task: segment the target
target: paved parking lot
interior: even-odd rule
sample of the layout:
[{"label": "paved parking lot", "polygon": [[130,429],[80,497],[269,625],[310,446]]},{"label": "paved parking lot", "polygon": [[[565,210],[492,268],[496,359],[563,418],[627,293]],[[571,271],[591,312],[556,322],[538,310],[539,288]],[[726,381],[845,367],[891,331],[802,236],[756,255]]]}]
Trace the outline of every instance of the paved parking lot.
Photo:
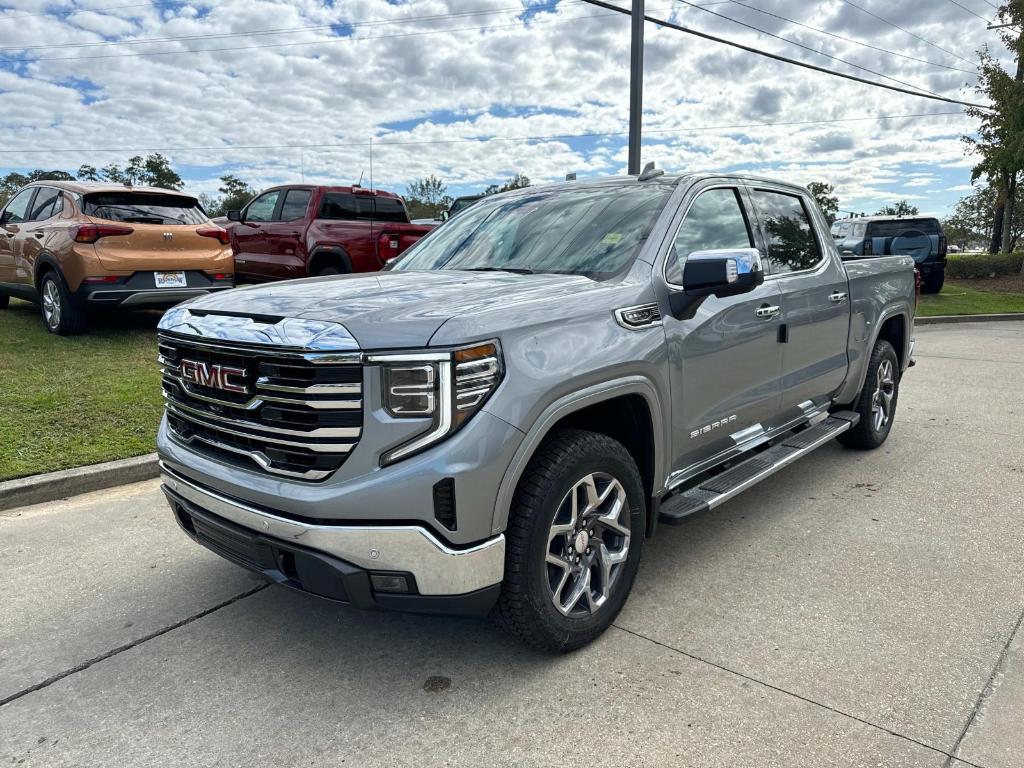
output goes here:
[{"label": "paved parking lot", "polygon": [[1024,763],[1024,632],[1019,632],[1024,604],[1024,322],[920,327],[917,364],[904,381],[897,425],[883,450],[859,454],[831,444],[709,515],[691,519],[648,542],[637,587],[613,630],[584,651],[553,659],[524,649],[477,621],[351,611],[271,587],[193,544],[176,529],[154,481],[1,514],[0,528],[0,766],[339,766],[459,765],[900,766],[1015,768]]}]

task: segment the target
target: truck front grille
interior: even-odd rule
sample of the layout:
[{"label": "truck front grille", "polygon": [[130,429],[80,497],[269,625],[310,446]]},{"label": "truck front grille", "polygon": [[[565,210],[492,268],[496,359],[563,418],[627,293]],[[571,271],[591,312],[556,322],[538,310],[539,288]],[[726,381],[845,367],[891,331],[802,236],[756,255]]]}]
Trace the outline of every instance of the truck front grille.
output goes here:
[{"label": "truck front grille", "polygon": [[322,480],[339,468],[357,444],[362,430],[362,367],[358,354],[306,354],[269,347],[242,346],[206,340],[199,342],[161,333],[159,340],[159,354],[168,424],[174,436],[199,451],[236,464],[273,474],[312,481]]}]

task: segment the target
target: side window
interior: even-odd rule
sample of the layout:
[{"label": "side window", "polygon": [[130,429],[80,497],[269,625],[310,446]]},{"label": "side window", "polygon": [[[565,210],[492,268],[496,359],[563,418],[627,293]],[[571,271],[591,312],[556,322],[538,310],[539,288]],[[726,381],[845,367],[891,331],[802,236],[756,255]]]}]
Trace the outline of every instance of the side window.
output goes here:
[{"label": "side window", "polygon": [[304,218],[311,195],[311,191],[302,189],[293,189],[287,191],[281,211],[280,220],[285,221],[290,221]]},{"label": "side window", "polygon": [[768,247],[768,258],[773,275],[813,268],[822,258],[805,205],[799,196],[766,190],[752,190],[752,197],[765,231]]},{"label": "side window", "polygon": [[372,216],[373,198],[367,195],[358,195],[347,193],[327,193],[324,197],[318,218],[336,220],[369,220]]},{"label": "side window", "polygon": [[28,209],[33,195],[36,192],[36,188],[30,188],[24,190],[14,197],[8,204],[5,209],[4,216],[4,223],[9,224],[19,224],[27,221],[29,213]]},{"label": "side window", "polygon": [[63,206],[63,200],[60,191],[54,188],[40,188],[33,205],[28,221],[44,221],[51,218],[62,210]]},{"label": "side window", "polygon": [[245,221],[265,222],[274,220],[274,213],[281,190],[274,190],[258,197],[250,203],[245,213]]},{"label": "side window", "polygon": [[691,205],[675,238],[666,268],[666,278],[670,283],[682,284],[682,267],[690,253],[701,250],[740,248],[752,248],[753,244],[748,224],[737,194],[737,190],[733,188],[710,189],[700,194]]},{"label": "side window", "polygon": [[402,223],[408,221],[407,215],[404,207],[401,201],[393,198],[381,197],[375,197],[375,218],[377,221]]}]

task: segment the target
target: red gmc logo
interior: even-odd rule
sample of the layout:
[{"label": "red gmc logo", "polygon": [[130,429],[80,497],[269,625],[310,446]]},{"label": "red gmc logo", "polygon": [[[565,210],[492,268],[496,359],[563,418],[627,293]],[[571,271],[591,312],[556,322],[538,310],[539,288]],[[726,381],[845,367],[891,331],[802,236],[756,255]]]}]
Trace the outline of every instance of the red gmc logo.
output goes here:
[{"label": "red gmc logo", "polygon": [[[244,383],[246,373],[245,369],[184,359],[179,363],[179,374],[182,380],[199,386],[243,394],[248,394],[248,389]],[[232,377],[242,379],[243,383],[232,381]]]}]

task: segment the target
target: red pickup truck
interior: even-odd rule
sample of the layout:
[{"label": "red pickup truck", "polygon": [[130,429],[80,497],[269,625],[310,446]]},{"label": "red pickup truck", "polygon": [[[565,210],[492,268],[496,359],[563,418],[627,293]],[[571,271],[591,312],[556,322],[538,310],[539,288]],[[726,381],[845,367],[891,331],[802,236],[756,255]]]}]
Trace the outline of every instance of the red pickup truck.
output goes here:
[{"label": "red pickup truck", "polygon": [[333,187],[302,185],[287,185],[268,189],[249,202],[242,211],[229,211],[227,227],[235,257],[236,280],[244,281],[268,281],[322,275],[377,271],[431,230],[431,226],[411,224],[403,201],[396,194],[357,187]]}]

